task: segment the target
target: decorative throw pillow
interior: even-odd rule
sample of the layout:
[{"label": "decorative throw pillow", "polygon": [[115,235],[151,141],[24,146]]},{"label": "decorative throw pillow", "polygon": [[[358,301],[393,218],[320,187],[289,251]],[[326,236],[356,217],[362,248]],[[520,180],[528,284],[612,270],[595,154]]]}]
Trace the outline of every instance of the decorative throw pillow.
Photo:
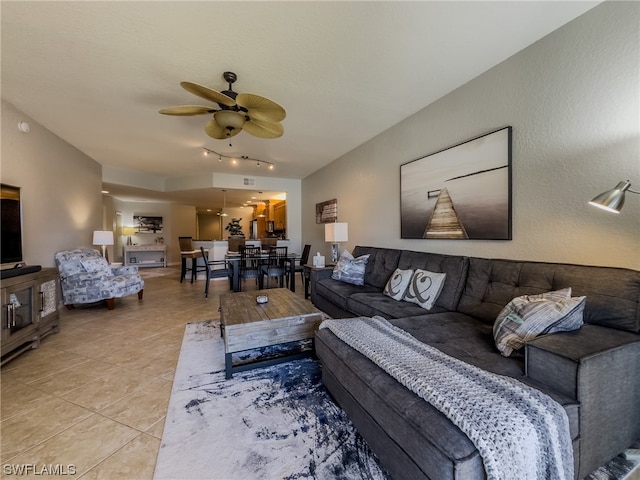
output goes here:
[{"label": "decorative throw pillow", "polygon": [[364,280],[365,268],[369,258],[369,254],[355,258],[346,250],[342,252],[342,253],[333,271],[332,276],[333,279],[356,285],[364,285]]},{"label": "decorative throw pillow", "polygon": [[418,304],[423,308],[429,310],[432,308],[442,289],[446,277],[446,273],[437,273],[419,269],[416,269],[411,278],[403,299],[405,301]]},{"label": "decorative throw pillow", "polygon": [[114,276],[111,268],[107,262],[103,257],[92,257],[90,258],[86,258],[81,260],[82,265],[87,273],[92,273],[101,274],[108,277]]},{"label": "decorative throw pillow", "polygon": [[396,300],[402,300],[413,274],[413,270],[407,269],[408,270],[396,269],[389,279],[382,293]]},{"label": "decorative throw pillow", "polygon": [[503,356],[510,356],[514,350],[520,349],[524,344],[540,335],[562,331],[576,330],[582,326],[586,297],[571,297],[571,288],[535,295],[526,295],[515,298],[505,306],[496,319],[493,328],[493,333],[497,348]]}]

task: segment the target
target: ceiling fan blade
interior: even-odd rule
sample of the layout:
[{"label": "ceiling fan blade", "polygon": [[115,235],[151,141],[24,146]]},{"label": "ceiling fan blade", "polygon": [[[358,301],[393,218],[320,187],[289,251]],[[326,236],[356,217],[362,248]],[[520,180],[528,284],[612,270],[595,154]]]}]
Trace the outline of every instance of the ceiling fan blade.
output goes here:
[{"label": "ceiling fan blade", "polygon": [[252,118],[244,123],[243,130],[252,135],[261,138],[277,138],[283,135],[284,129],[281,123],[277,123],[263,122]]},{"label": "ceiling fan blade", "polygon": [[239,106],[247,109],[249,117],[259,120],[273,123],[282,121],[286,116],[286,112],[283,107],[273,101],[259,95],[248,93],[241,93],[236,96],[236,101]]},{"label": "ceiling fan blade", "polygon": [[205,126],[205,131],[210,137],[218,139],[223,139],[232,137],[238,134],[242,129],[234,129],[230,131],[221,126],[212,118]]},{"label": "ceiling fan blade", "polygon": [[195,83],[189,82],[184,81],[179,84],[186,90],[191,93],[207,100],[227,106],[232,107],[237,103],[230,97],[214,90],[208,88]]},{"label": "ceiling fan blade", "polygon": [[201,106],[193,105],[184,105],[180,106],[177,106],[160,109],[159,113],[167,115],[187,116],[202,115],[200,114],[214,113],[216,110],[210,107]]}]

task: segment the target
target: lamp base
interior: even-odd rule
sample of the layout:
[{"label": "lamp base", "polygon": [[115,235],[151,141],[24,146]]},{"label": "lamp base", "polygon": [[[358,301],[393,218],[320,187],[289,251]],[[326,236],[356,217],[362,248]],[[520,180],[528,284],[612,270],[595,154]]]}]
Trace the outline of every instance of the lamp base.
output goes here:
[{"label": "lamp base", "polygon": [[331,245],[331,259],[333,264],[337,264],[340,255],[340,251],[339,244],[335,243]]},{"label": "lamp base", "polygon": [[109,260],[108,257],[108,253],[106,247],[106,245],[102,245],[102,254],[105,259],[108,263]]}]

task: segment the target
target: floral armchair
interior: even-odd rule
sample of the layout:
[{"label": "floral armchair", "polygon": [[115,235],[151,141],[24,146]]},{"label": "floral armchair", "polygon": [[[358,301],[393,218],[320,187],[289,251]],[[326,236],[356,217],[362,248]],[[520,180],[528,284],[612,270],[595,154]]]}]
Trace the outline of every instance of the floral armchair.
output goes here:
[{"label": "floral armchair", "polygon": [[140,300],[143,296],[144,282],[138,274],[137,266],[110,266],[97,250],[91,249],[77,249],[73,250],[57,252],[54,257],[59,271],[63,302],[68,309],[73,309],[74,304],[92,303],[105,300],[108,309],[112,310],[115,305],[115,298],[120,298],[137,293]]}]

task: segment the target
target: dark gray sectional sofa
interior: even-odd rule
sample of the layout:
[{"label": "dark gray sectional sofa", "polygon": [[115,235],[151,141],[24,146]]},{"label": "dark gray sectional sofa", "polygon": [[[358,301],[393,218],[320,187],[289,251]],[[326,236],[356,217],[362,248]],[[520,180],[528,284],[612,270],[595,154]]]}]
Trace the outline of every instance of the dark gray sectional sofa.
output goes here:
[{"label": "dark gray sectional sofa", "polygon": [[[582,478],[640,439],[640,272],[626,269],[453,256],[393,249],[359,246],[352,251],[355,257],[370,253],[365,273],[365,285],[357,286],[331,279],[331,269],[314,269],[311,273],[311,296],[313,304],[335,318],[380,315],[417,338],[452,356],[489,371],[515,378],[544,392],[561,404],[568,414],[574,451],[576,478]],[[323,365],[322,376],[326,387],[348,415],[394,479],[483,479],[486,475],[478,451],[466,435],[437,410],[403,386],[368,359],[340,340],[327,328],[316,333],[315,350]],[[571,286],[574,296],[587,296],[583,325],[579,330],[541,336],[528,343],[523,352],[511,357],[501,356],[494,344],[492,325],[499,312],[514,297],[557,290]],[[428,270],[447,274],[444,286],[433,308],[428,311],[415,304],[391,299],[381,292],[395,268]]]}]

